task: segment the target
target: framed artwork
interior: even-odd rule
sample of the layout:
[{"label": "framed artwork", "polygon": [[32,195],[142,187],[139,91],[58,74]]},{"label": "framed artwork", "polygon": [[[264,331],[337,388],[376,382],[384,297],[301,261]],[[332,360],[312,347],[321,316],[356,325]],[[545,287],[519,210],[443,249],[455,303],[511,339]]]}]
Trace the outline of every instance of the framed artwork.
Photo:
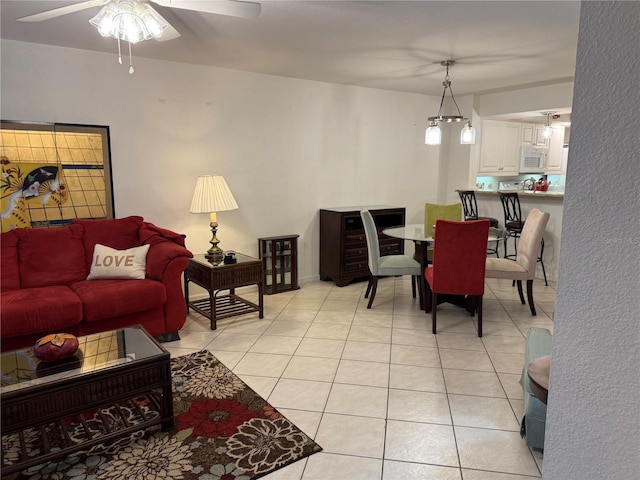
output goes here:
[{"label": "framed artwork", "polygon": [[26,227],[43,227],[48,228],[70,224],[74,218],[93,219],[114,218],[113,192],[111,170],[109,126],[99,126],[16,122],[1,120],[0,125],[0,162],[1,166],[0,193],[1,231]]}]

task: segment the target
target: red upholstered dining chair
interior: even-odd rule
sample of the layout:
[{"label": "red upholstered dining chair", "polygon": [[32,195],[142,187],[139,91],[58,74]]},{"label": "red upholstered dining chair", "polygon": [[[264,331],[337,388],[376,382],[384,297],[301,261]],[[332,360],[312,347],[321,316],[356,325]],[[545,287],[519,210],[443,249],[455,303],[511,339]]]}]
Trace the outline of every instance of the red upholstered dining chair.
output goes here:
[{"label": "red upholstered dining chair", "polygon": [[432,294],[432,332],[436,335],[437,303],[438,294],[464,295],[472,302],[471,316],[478,312],[478,336],[482,338],[482,304],[484,288],[487,243],[490,224],[489,219],[483,220],[461,221],[437,220],[434,239],[433,261],[432,266],[425,269],[425,277]]}]

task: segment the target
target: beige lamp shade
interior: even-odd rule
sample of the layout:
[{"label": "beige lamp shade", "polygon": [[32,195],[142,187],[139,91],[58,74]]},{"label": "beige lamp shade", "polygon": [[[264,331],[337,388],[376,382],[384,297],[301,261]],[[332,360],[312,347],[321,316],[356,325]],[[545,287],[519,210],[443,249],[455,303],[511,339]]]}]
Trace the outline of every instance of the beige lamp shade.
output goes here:
[{"label": "beige lamp shade", "polygon": [[205,175],[198,177],[190,209],[190,213],[211,213],[230,210],[237,209],[238,205],[226,182],[222,176]]}]

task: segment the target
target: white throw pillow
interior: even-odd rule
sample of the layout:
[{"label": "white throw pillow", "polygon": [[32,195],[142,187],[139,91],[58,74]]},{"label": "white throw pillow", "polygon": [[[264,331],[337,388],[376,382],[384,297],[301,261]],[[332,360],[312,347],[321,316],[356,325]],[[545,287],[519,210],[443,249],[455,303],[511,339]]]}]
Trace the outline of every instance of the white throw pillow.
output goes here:
[{"label": "white throw pillow", "polygon": [[146,245],[123,250],[117,250],[101,244],[96,244],[94,248],[93,257],[89,275],[86,280],[103,279],[144,279],[146,271],[146,258],[150,245]]}]

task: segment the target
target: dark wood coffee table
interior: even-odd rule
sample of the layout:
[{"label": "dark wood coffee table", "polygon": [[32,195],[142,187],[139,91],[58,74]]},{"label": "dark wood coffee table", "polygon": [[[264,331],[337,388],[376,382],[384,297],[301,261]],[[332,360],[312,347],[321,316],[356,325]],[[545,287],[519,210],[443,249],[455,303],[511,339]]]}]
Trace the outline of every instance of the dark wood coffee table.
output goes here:
[{"label": "dark wood coffee table", "polygon": [[173,427],[173,411],[170,354],[139,326],[101,333],[78,338],[80,347],[75,356],[64,361],[48,364],[41,362],[34,357],[32,348],[6,352],[1,355],[2,382],[1,391],[2,477],[73,453],[126,436],[136,431],[160,424],[164,431]]}]

